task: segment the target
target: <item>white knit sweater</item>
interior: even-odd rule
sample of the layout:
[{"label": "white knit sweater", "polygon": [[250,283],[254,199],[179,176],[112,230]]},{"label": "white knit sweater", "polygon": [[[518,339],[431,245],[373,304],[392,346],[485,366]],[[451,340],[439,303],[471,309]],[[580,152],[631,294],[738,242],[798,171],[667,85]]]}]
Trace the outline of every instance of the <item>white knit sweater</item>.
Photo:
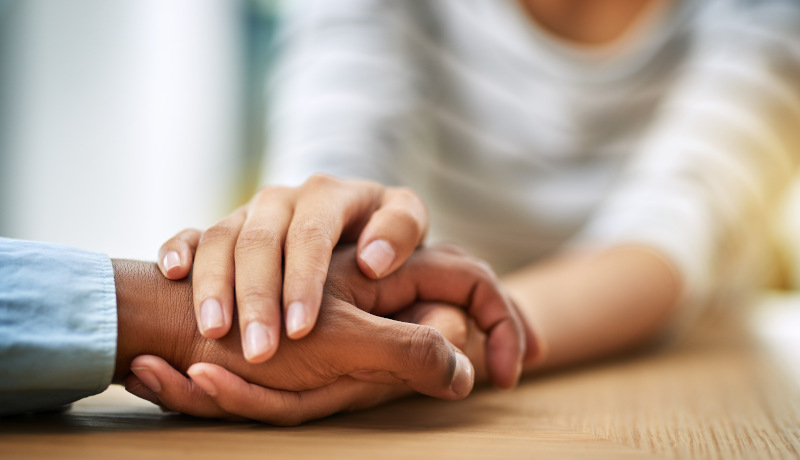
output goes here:
[{"label": "white knit sweater", "polygon": [[559,40],[533,24],[514,0],[288,0],[283,5],[282,57],[269,87],[268,157],[264,183],[300,184],[313,172],[369,178],[390,184],[410,184],[418,190],[431,208],[433,237],[456,241],[504,273],[568,245],[610,246],[630,243],[647,244],[666,256],[684,278],[688,298],[699,304],[723,286],[749,287],[761,280],[767,241],[765,235],[773,199],[792,176],[800,153],[800,3],[795,0],[684,0],[642,17],[617,43],[591,50]]}]

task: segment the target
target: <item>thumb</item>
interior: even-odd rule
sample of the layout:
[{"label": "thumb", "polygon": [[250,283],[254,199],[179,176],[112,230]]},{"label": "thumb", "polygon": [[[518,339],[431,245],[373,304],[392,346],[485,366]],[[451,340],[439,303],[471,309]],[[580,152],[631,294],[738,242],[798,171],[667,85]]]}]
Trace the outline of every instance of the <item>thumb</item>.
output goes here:
[{"label": "thumb", "polygon": [[439,331],[429,326],[401,322],[358,311],[363,320],[372,324],[357,328],[360,336],[348,341],[348,345],[354,347],[350,352],[341,355],[348,357],[343,370],[346,374],[361,371],[383,371],[402,381],[413,390],[426,395],[443,399],[453,400],[462,399],[470,393],[474,385],[475,373],[473,366],[468,357],[449,342]]},{"label": "thumb", "polygon": [[358,252],[357,263],[362,272],[371,279],[380,279],[397,270],[421,243],[425,236],[428,226],[428,214],[424,203],[414,192],[407,188],[391,188],[385,191],[378,209],[372,213],[358,240]]}]

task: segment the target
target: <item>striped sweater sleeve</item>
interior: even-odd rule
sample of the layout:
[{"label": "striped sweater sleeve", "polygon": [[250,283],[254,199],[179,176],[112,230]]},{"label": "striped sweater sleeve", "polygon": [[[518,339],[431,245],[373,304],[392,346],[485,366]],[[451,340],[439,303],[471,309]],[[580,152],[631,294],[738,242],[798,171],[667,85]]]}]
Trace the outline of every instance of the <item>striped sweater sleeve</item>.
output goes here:
[{"label": "striped sweater sleeve", "polygon": [[772,206],[778,194],[793,176],[800,154],[800,5],[792,1],[765,3],[740,1],[719,3],[701,16],[694,48],[669,96],[618,188],[596,214],[581,236],[580,240],[610,244],[632,242],[650,245],[671,259],[683,279],[687,304],[705,304],[721,292],[720,287],[754,286],[766,266],[762,263],[765,248],[755,243],[766,241]]},{"label": "striped sweater sleeve", "polygon": [[414,111],[419,97],[419,67],[412,62],[413,56],[409,49],[408,29],[417,22],[411,20],[408,2],[373,0],[292,0],[283,2],[279,10],[282,26],[278,39],[281,55],[268,88],[269,103],[267,160],[262,176],[264,184],[299,185],[312,173],[321,172],[347,178],[357,177],[375,180],[388,184],[396,184],[398,163],[406,141],[413,138]]}]

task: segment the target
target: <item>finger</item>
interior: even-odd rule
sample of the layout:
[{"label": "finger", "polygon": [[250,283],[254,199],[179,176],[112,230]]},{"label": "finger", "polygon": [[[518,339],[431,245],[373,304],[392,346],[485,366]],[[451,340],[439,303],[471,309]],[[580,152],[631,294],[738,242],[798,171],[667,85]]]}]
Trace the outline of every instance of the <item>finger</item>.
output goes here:
[{"label": "finger", "polygon": [[376,316],[360,311],[356,315],[349,317],[347,325],[338,325],[334,317],[325,327],[332,327],[340,331],[346,328],[352,331],[339,347],[342,352],[338,355],[347,358],[336,363],[341,373],[346,374],[363,370],[388,372],[414,390],[427,395],[450,400],[461,399],[468,395],[474,385],[474,369],[468,358],[445,339],[443,335],[432,327],[406,323]]},{"label": "finger", "polygon": [[316,389],[298,392],[276,390],[248,383],[234,374],[217,365],[205,363],[197,363],[190,367],[188,372],[193,381],[210,395],[219,407],[229,413],[275,425],[292,426],[306,421],[323,417],[345,410],[354,410],[377,404],[403,392],[403,388],[396,386],[378,385],[344,377],[331,384]]},{"label": "finger", "polygon": [[390,315],[417,301],[445,303],[462,306],[488,336],[487,351],[492,382],[500,388],[511,388],[518,382],[522,369],[522,360],[525,355],[526,345],[522,321],[511,300],[502,289],[489,265],[474,259],[436,250],[427,250],[415,253],[395,276],[380,280],[378,286],[371,286],[366,280],[353,277],[349,287],[355,305],[381,316]]},{"label": "finger", "polygon": [[475,378],[477,383],[488,378],[486,371],[485,349],[486,335],[480,330],[472,319],[468,317],[463,309],[451,305],[435,303],[419,303],[403,310],[393,317],[397,320],[435,327],[455,346],[470,358],[476,373]]},{"label": "finger", "polygon": [[326,175],[315,175],[302,186],[287,235],[285,249],[284,303],[287,335],[294,339],[302,338],[312,330],[316,322],[322,298],[323,288],[329,269],[332,251],[346,228],[362,225],[365,218],[374,208],[380,197],[379,186],[366,182],[353,185]]},{"label": "finger", "polygon": [[149,389],[136,375],[132,374],[127,376],[124,382],[126,391],[140,398],[160,406],[162,405],[156,393]]},{"label": "finger", "polygon": [[458,256],[470,257],[470,253],[460,246],[453,243],[446,242],[442,242],[428,248],[438,251]]},{"label": "finger", "polygon": [[237,239],[245,218],[245,211],[239,210],[203,232],[196,252],[193,270],[193,289],[195,313],[200,331],[206,338],[220,338],[229,331],[232,321],[234,281],[234,252]]},{"label": "finger", "polygon": [[[155,395],[157,401],[151,401],[175,411],[199,417],[214,418],[226,418],[232,415],[221,409],[205,391],[191,380],[185,377],[164,360],[158,357],[150,355],[143,355],[135,358],[131,363],[131,369],[140,382],[150,391],[149,395]],[[149,393],[141,392],[146,395]]]},{"label": "finger", "polygon": [[158,266],[164,276],[169,279],[174,280],[184,279],[190,273],[194,257],[200,239],[201,231],[194,229],[185,229],[174,236],[161,246],[158,253]]},{"label": "finger", "polygon": [[259,192],[250,203],[248,214],[236,241],[235,254],[235,275],[236,297],[244,356],[250,363],[261,363],[272,357],[278,348],[281,328],[282,255],[285,237],[292,215],[291,190],[286,188],[270,187]]},{"label": "finger", "polygon": [[468,334],[468,325],[469,319],[463,309],[451,305],[438,303],[418,303],[395,314],[394,319],[403,322],[429,326],[434,328],[444,335],[447,340],[460,350],[464,350],[467,344]]},{"label": "finger", "polygon": [[[487,366],[489,374],[494,385],[500,388],[512,388],[517,384],[522,372],[522,363],[526,349],[526,338],[521,318],[511,300],[501,287],[491,268],[482,262],[462,257],[451,256],[455,266],[442,259],[441,271],[432,271],[436,268],[423,261],[414,266],[419,291],[418,295],[421,300],[437,301],[465,306],[468,313],[475,321],[480,329],[487,334],[486,351],[488,357]],[[436,281],[448,287],[444,289]],[[438,275],[439,279],[433,279]]]},{"label": "finger", "polygon": [[[468,317],[463,309],[444,304],[428,303],[419,303],[400,311],[392,318],[398,321],[428,326],[435,328],[451,343],[460,350],[464,350],[468,340]],[[392,374],[386,371],[361,370],[352,372],[348,375],[359,380],[377,383],[394,384],[400,380]]]},{"label": "finger", "polygon": [[405,262],[416,247],[420,245],[428,228],[428,212],[422,200],[412,191],[406,188],[392,188],[385,191],[380,206],[371,216],[358,241],[358,265],[362,272],[369,277],[375,279],[381,278],[393,272]]}]

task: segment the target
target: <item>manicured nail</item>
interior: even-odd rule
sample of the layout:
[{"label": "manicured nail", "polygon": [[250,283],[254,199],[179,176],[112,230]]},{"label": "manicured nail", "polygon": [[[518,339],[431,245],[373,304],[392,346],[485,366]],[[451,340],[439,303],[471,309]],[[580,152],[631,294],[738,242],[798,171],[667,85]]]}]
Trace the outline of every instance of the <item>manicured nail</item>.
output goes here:
[{"label": "manicured nail", "polygon": [[309,321],[304,305],[298,301],[294,301],[288,307],[286,313],[286,320],[287,335],[292,336],[303,330],[308,326]]},{"label": "manicured nail", "polygon": [[134,367],[130,370],[151,390],[156,393],[160,392],[162,387],[159,381],[156,376],[149,368],[145,367]]},{"label": "manicured nail", "polygon": [[471,390],[474,384],[474,370],[470,361],[466,356],[456,351],[456,367],[454,376],[450,386],[453,392],[460,396],[468,394]]},{"label": "manicured nail", "polygon": [[259,322],[251,322],[247,327],[245,332],[244,349],[245,358],[250,361],[263,355],[269,352],[273,348],[272,335],[266,326]]},{"label": "manicured nail", "polygon": [[170,251],[164,256],[163,263],[166,272],[168,273],[174,268],[180,266],[180,257],[178,253],[174,251]]},{"label": "manicured nail", "polygon": [[381,276],[386,273],[392,264],[395,258],[395,253],[391,246],[385,240],[376,240],[372,242],[361,252],[360,257],[373,271],[377,276]]},{"label": "manicured nail", "polygon": [[206,299],[201,306],[201,327],[204,332],[210,329],[221,328],[224,324],[222,307],[218,301],[214,299]]},{"label": "manicured nail", "polygon": [[196,384],[211,397],[216,397],[218,393],[217,389],[212,380],[201,370],[195,370],[189,369],[187,373]]}]

